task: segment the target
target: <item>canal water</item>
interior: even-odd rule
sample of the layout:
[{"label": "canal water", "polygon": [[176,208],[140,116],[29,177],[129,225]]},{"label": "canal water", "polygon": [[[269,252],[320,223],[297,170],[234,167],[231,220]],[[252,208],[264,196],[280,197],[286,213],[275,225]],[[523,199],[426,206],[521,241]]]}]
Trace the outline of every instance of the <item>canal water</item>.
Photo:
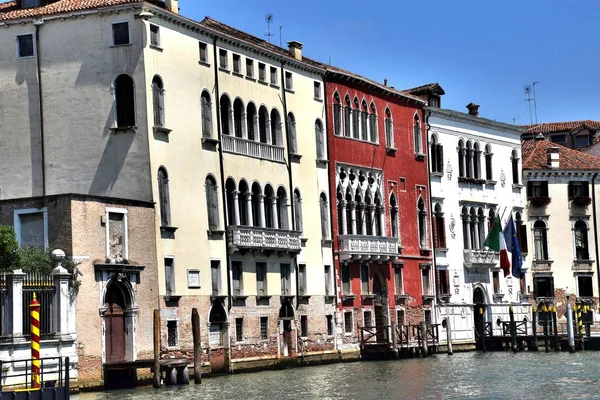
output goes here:
[{"label": "canal water", "polygon": [[203,384],[159,389],[141,388],[133,390],[81,394],[73,398],[77,400],[102,400],[109,399],[130,400],[153,399],[175,400],[186,399],[345,399],[375,400],[396,399],[547,399],[554,400],[577,399],[600,399],[600,352],[587,351],[574,354],[564,353],[539,353],[523,352],[515,354],[507,352],[485,353],[458,353],[452,356],[438,355],[424,359],[414,359],[387,361],[366,361],[225,376],[203,379]]}]

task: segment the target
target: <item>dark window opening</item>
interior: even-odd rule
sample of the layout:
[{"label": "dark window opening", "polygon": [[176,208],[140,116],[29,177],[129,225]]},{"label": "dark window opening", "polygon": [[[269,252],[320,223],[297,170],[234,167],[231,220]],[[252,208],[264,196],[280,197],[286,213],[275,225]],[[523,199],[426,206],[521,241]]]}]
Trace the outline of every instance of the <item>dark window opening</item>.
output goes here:
[{"label": "dark window opening", "polygon": [[113,39],[113,45],[117,46],[122,45],[126,45],[130,44],[129,24],[127,21],[122,23],[116,23],[112,25]]},{"label": "dark window opening", "polygon": [[593,281],[592,276],[579,276],[577,277],[578,287],[578,293],[580,297],[593,297]]},{"label": "dark window opening", "polygon": [[301,336],[304,337],[308,337],[308,319],[306,315],[302,315],[300,318],[301,332]]},{"label": "dark window opening", "polygon": [[127,75],[119,75],[115,81],[116,116],[117,127],[130,127],[135,126],[135,96],[133,79]]},{"label": "dark window opening", "polygon": [[18,52],[18,57],[22,58],[26,57],[30,57],[34,56],[34,49],[33,34],[27,34],[25,35],[21,35],[17,36]]},{"label": "dark window opening", "polygon": [[554,297],[554,282],[553,277],[540,277],[534,276],[533,280],[534,282],[534,298],[543,297],[550,297],[548,298]]},{"label": "dark window opening", "polygon": [[176,347],[178,344],[178,322],[175,320],[171,320],[167,321],[167,342],[168,347]]}]

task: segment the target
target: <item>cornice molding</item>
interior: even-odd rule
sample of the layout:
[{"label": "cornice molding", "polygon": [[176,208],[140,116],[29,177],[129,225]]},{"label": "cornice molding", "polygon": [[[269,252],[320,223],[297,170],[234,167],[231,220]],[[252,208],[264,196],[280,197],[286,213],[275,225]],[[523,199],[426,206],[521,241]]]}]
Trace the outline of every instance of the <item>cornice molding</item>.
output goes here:
[{"label": "cornice molding", "polygon": [[501,146],[504,146],[520,150],[521,146],[520,139],[515,138],[516,142],[506,141],[501,140],[494,138],[490,138],[479,136],[475,134],[466,134],[463,132],[456,131],[448,127],[442,127],[436,124],[429,124],[428,135],[434,134],[434,133],[438,135],[443,134],[453,136],[457,138],[462,138],[469,139],[475,142],[483,143],[484,144],[488,143]]},{"label": "cornice molding", "polygon": [[595,174],[600,174],[600,170],[583,171],[573,170],[523,170],[523,176],[529,178],[560,178],[564,177],[573,178],[586,178],[591,179]]},{"label": "cornice molding", "polygon": [[502,131],[520,136],[525,130],[522,128],[504,123],[491,120],[484,118],[472,116],[467,114],[452,110],[430,107],[425,107],[425,109],[430,116],[436,116],[467,123],[474,125],[481,126]]}]

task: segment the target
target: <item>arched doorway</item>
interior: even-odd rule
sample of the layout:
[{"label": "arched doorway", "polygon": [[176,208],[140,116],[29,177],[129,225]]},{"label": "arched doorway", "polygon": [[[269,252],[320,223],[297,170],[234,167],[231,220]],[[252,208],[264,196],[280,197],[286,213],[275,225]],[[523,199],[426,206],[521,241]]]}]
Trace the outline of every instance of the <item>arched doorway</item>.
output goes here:
[{"label": "arched doorway", "polygon": [[473,294],[474,312],[474,319],[475,337],[477,338],[484,334],[484,326],[485,318],[484,313],[486,306],[485,298],[485,294],[482,288],[476,287]]},{"label": "arched doorway", "polygon": [[292,356],[292,340],[293,336],[292,334],[293,328],[292,324],[295,315],[293,307],[288,299],[282,300],[282,302],[279,313],[279,317],[281,344],[281,354],[285,357]]},{"label": "arched doorway", "polygon": [[[375,319],[375,327],[383,327],[388,325],[388,311],[387,282],[379,270],[373,275],[373,292],[375,295],[374,305]],[[377,329],[376,335],[378,342],[383,342],[387,340],[387,329]]]},{"label": "arched doorway", "polygon": [[124,362],[128,359],[128,321],[126,321],[126,309],[130,307],[131,303],[131,297],[127,288],[124,283],[117,280],[113,280],[108,284],[104,299],[104,306],[105,310],[103,314],[105,331],[104,332],[105,358],[106,363]]},{"label": "arched doorway", "polygon": [[209,346],[210,350],[209,357],[211,368],[211,372],[224,372],[228,370],[229,363],[227,358],[228,354],[226,347],[229,342],[227,335],[227,331],[228,323],[227,314],[221,301],[217,298],[213,303],[209,313]]}]

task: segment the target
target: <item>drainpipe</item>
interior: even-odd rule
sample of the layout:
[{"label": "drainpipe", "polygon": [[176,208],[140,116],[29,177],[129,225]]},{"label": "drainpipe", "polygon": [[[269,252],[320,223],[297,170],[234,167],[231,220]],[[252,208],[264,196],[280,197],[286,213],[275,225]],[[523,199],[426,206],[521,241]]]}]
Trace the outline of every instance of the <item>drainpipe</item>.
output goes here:
[{"label": "drainpipe", "polygon": [[434,323],[437,323],[437,314],[436,310],[440,300],[440,295],[437,288],[438,288],[439,280],[438,276],[435,246],[434,247],[433,239],[435,234],[434,227],[434,218],[433,214],[434,210],[433,205],[431,191],[431,172],[430,168],[431,152],[429,134],[430,127],[428,122],[430,115],[430,111],[423,108],[425,126],[426,128],[426,144],[429,157],[427,157],[427,167],[428,189],[429,207],[430,211],[429,216],[429,220],[431,229],[432,251],[433,256],[432,261],[434,276],[434,285],[436,304],[434,305],[433,314]]},{"label": "drainpipe", "polygon": [[40,27],[45,21],[42,19],[34,22],[35,29],[36,51],[37,77],[38,83],[39,116],[40,132],[41,161],[42,192],[43,201],[45,201],[46,191],[45,161],[45,146],[44,133],[45,135],[44,126],[43,102],[42,79],[40,60]]},{"label": "drainpipe", "polygon": [[[216,35],[213,39],[213,54],[215,86],[215,101],[217,113],[217,134],[219,157],[220,178],[221,184],[221,189],[223,201],[222,204],[223,218],[225,229],[225,235],[227,235],[227,221],[226,192],[224,174],[224,167],[222,147],[221,134],[220,107],[220,97],[217,60],[217,48],[216,46],[217,38]],[[228,249],[226,251],[226,260],[228,303],[228,311],[230,311],[232,307],[232,295],[230,269],[230,255]],[[226,236],[226,244],[228,240]]]},{"label": "drainpipe", "polygon": [[[281,62],[280,73],[281,90],[282,96],[283,114],[285,130],[285,140],[283,144],[286,148],[287,152],[287,160],[286,165],[288,172],[288,182],[290,189],[290,197],[291,222],[292,222],[291,226],[292,230],[296,231],[294,196],[294,191],[292,171],[290,146],[288,140],[289,127],[288,118],[284,70],[285,62]],[[296,311],[299,306],[299,293],[298,258],[297,254],[293,257],[294,264],[296,291],[295,297],[296,305]]]},{"label": "drainpipe", "polygon": [[596,270],[598,282],[598,286],[599,294],[600,296],[600,267],[599,263],[600,259],[598,241],[597,217],[596,205],[595,184],[595,180],[599,173],[595,173],[592,179],[592,206],[593,218],[594,236],[596,259]]}]

